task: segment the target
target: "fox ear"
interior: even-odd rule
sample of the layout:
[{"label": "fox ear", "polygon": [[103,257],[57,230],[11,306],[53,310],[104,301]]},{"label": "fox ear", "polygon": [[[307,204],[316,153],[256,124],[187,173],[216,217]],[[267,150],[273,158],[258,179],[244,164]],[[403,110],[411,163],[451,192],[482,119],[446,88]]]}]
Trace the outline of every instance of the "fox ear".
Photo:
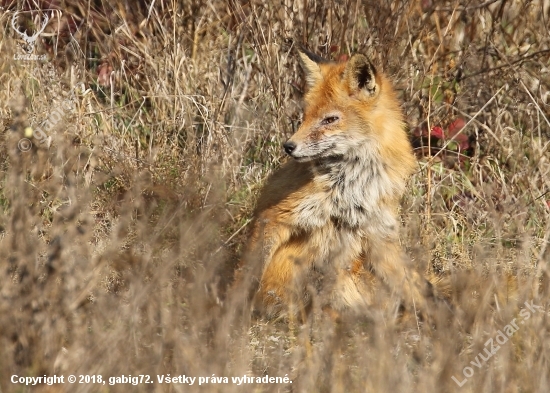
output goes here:
[{"label": "fox ear", "polygon": [[373,97],[378,93],[379,87],[376,80],[376,70],[366,56],[359,54],[357,54],[352,56],[345,68],[344,74],[344,78],[348,81],[351,92],[361,92],[366,93],[368,97]]},{"label": "fox ear", "polygon": [[321,69],[319,65],[324,63],[328,63],[328,61],[302,48],[298,50],[302,66],[306,76],[306,82],[309,89],[322,80],[322,76]]}]

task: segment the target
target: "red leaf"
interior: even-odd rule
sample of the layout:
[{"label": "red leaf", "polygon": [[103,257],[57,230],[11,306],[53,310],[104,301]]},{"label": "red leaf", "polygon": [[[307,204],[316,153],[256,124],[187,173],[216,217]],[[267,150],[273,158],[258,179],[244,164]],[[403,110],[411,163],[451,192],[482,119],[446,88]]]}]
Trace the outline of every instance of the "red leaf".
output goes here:
[{"label": "red leaf", "polygon": [[458,144],[460,150],[465,150],[469,148],[469,139],[467,135],[459,133],[464,127],[467,123],[461,118],[457,118],[450,124],[448,130],[448,134],[447,134],[450,139],[455,140]]},{"label": "red leaf", "polygon": [[460,150],[465,150],[469,148],[469,137],[463,134],[457,134],[459,135],[455,135],[452,139],[456,141],[459,145]]},{"label": "red leaf", "polygon": [[338,62],[344,62],[348,60],[349,59],[348,55],[344,54],[341,54],[338,58]]},{"label": "red leaf", "polygon": [[448,137],[452,137],[462,130],[466,124],[464,120],[462,118],[458,118],[452,122],[449,126],[448,131]]},{"label": "red leaf", "polygon": [[445,136],[442,128],[438,126],[433,126],[431,130],[431,136],[440,139],[444,139]]}]

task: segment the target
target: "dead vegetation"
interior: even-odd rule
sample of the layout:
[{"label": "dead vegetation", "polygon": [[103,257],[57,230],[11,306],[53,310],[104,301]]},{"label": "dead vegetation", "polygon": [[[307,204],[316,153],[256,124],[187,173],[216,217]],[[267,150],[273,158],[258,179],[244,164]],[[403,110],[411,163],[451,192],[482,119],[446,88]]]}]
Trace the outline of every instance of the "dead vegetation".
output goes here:
[{"label": "dead vegetation", "polygon": [[[550,231],[550,1],[401,1],[268,1],[110,2],[90,2],[0,2],[0,280],[0,392],[53,391],[388,392],[545,392],[549,391],[548,250]],[[356,52],[368,53],[396,81],[420,162],[403,203],[403,242],[416,266],[451,277],[453,310],[434,310],[437,325],[404,326],[381,308],[360,319],[350,317],[338,324],[318,314],[304,325],[246,320],[224,292],[244,243],[257,192],[266,176],[285,159],[280,145],[297,129],[303,83],[293,46],[301,42],[320,55],[337,60]],[[11,377],[45,375],[102,375],[106,383],[29,387],[11,383]],[[18,58],[29,48],[11,24],[17,10],[19,32],[30,31],[42,22],[38,7],[49,10],[50,22],[34,44],[34,55],[46,55],[47,60],[26,61]],[[159,384],[156,375],[228,378],[228,383]],[[516,318],[518,329],[488,359],[485,345]],[[254,376],[290,377],[292,383],[234,385],[230,377]],[[150,375],[155,384],[109,385],[108,377]]]}]

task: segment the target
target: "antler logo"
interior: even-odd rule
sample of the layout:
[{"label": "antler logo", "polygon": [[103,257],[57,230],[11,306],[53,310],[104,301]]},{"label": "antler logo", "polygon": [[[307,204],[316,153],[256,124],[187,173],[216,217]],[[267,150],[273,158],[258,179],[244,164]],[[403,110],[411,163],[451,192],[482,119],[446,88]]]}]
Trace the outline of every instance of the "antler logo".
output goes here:
[{"label": "antler logo", "polygon": [[22,32],[20,27],[17,23],[18,16],[23,12],[15,12],[12,18],[11,23],[12,27],[16,32],[18,34],[22,37],[25,42],[24,49],[28,54],[32,53],[34,50],[35,42],[40,34],[44,31],[50,19],[54,15],[49,16],[45,13],[42,14],[42,22],[38,30],[33,35],[29,36],[26,29]]}]

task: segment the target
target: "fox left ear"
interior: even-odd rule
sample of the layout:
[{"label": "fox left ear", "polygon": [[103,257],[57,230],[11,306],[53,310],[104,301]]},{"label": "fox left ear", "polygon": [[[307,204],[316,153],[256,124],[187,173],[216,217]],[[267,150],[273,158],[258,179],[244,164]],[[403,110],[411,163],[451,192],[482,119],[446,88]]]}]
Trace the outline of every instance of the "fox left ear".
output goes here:
[{"label": "fox left ear", "polygon": [[348,82],[351,91],[366,93],[367,97],[372,97],[378,94],[379,88],[376,79],[376,70],[366,56],[357,53],[350,58],[344,72],[344,77]]},{"label": "fox left ear", "polygon": [[311,88],[321,81],[323,77],[321,70],[320,65],[328,63],[330,62],[308,51],[301,47],[299,47],[298,51],[300,58],[302,66],[306,76],[306,80],[308,88]]}]

